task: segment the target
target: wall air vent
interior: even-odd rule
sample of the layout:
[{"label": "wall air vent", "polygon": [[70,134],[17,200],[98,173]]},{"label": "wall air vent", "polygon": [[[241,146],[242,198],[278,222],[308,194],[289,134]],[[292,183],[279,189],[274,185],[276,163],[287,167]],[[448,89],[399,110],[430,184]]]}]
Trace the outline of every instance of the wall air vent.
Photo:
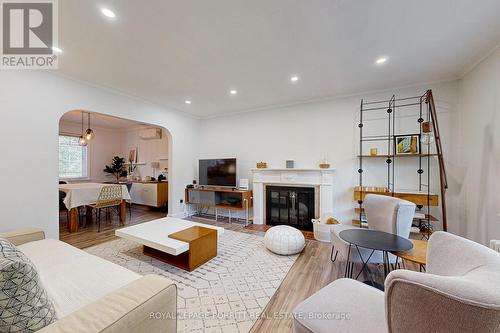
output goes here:
[{"label": "wall air vent", "polygon": [[162,130],[159,128],[150,128],[146,129],[143,129],[139,131],[139,137],[143,140],[148,140],[161,139],[162,135]]}]

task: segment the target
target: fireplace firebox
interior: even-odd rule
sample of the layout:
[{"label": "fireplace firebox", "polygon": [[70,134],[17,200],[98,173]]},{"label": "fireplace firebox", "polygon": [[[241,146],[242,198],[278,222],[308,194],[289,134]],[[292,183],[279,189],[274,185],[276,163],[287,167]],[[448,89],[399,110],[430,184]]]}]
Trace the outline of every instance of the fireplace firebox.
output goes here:
[{"label": "fireplace firebox", "polygon": [[290,225],[300,230],[313,231],[313,225],[311,220],[315,217],[315,195],[314,188],[308,187],[269,186],[266,186],[266,224],[271,225]]}]

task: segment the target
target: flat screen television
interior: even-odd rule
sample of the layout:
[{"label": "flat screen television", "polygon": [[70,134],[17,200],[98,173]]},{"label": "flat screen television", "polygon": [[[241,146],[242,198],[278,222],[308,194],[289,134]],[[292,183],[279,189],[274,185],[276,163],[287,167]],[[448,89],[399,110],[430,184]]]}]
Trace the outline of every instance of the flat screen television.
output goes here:
[{"label": "flat screen television", "polygon": [[233,187],[237,187],[237,169],[236,158],[229,158],[225,159],[199,159],[199,185],[208,186]]}]

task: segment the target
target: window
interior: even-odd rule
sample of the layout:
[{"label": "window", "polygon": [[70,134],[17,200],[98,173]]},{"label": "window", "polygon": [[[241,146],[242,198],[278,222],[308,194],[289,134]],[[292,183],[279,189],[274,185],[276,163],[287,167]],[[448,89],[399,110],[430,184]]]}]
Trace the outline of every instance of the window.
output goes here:
[{"label": "window", "polygon": [[79,146],[79,136],[63,135],[59,135],[59,178],[88,178],[87,169],[87,146]]}]

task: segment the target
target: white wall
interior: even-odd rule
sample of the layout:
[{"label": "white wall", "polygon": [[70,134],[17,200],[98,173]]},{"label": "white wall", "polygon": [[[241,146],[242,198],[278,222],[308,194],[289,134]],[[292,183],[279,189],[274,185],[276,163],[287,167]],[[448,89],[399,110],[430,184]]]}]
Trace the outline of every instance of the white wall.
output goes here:
[{"label": "white wall", "polygon": [[[103,172],[105,165],[109,165],[114,156],[124,156],[122,153],[123,132],[118,129],[105,128],[93,125],[92,128],[96,135],[95,138],[88,143],[88,154],[89,166],[88,175],[91,181],[99,182],[113,180],[107,174]],[[72,134],[81,135],[81,125],[72,122],[60,121],[59,128],[59,132],[63,134]]]},{"label": "white wall", "polygon": [[457,210],[453,213],[458,222],[456,232],[476,241],[484,243],[491,239],[500,239],[500,197],[498,193],[500,186],[500,47],[477,66],[460,81],[459,108],[459,116],[456,122],[456,130],[454,139],[459,150],[458,154],[460,169],[456,174],[457,186]]},{"label": "white wall", "polygon": [[198,147],[198,135],[199,121],[183,114],[121,94],[68,79],[51,73],[39,71],[1,71],[0,76],[0,149],[1,153],[0,174],[2,179],[0,189],[0,209],[2,213],[0,221],[0,231],[24,227],[36,227],[44,229],[48,237],[58,238],[58,201],[57,197],[58,169],[58,127],[61,116],[69,110],[80,109],[103,113],[128,119],[162,126],[170,132],[169,148],[172,158],[169,169],[171,174],[169,209],[170,214],[176,214],[182,211],[179,201],[183,196],[185,185],[191,182],[195,173],[195,164]]},{"label": "white wall", "polygon": [[[202,121],[200,141],[200,158],[238,157],[240,178],[252,178],[250,169],[255,168],[256,162],[263,161],[267,162],[269,167],[283,167],[286,159],[296,160],[296,167],[315,168],[326,153],[330,163],[336,170],[335,175],[334,214],[345,222],[349,222],[354,215],[353,210],[354,205],[352,188],[358,184],[358,161],[357,156],[359,141],[358,120],[360,99],[371,100],[389,99],[394,92],[399,97],[422,95],[429,87],[433,90],[439,112],[438,116],[447,163],[453,163],[454,154],[449,153],[453,144],[450,139],[451,116],[456,106],[457,96],[457,81],[385,92],[335,99],[326,101],[219,117]],[[384,179],[385,163],[381,160],[373,160],[366,163],[366,186],[370,182],[375,183],[377,178]],[[417,179],[415,164],[408,161],[403,161],[402,169],[409,170],[408,176],[401,179],[398,188],[413,187]],[[414,129],[405,122],[397,122],[400,131],[411,130],[418,132],[417,118],[413,117]],[[378,126],[383,126],[382,132],[386,131],[385,121]],[[374,123],[381,122],[375,118],[370,121]],[[438,187],[437,180],[432,181]]]},{"label": "white wall", "polygon": [[147,176],[152,176],[155,175],[151,166],[151,162],[160,162],[160,168],[154,171],[156,178],[163,169],[168,167],[168,134],[163,129],[161,139],[147,140],[141,139],[139,135],[141,128],[133,128],[128,130],[123,131],[122,134],[121,152],[120,156],[124,156],[127,161],[128,159],[129,151],[135,148],[138,153],[138,163],[145,163],[145,165],[138,165],[133,175],[143,178]]}]

